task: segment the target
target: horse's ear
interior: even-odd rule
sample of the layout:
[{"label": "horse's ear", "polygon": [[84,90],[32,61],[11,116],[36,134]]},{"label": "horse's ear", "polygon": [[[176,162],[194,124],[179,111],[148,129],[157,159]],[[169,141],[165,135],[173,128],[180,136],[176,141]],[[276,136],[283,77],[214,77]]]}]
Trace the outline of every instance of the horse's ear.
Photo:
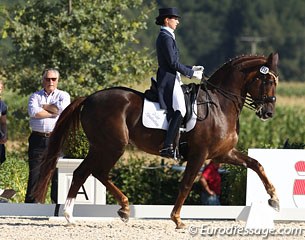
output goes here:
[{"label": "horse's ear", "polygon": [[271,68],[276,68],[278,64],[279,58],[279,54],[277,53],[271,53],[268,58],[268,63],[271,63],[269,64],[273,67]]},{"label": "horse's ear", "polygon": [[279,54],[278,53],[274,53],[273,58],[273,62],[277,67],[279,60]]}]

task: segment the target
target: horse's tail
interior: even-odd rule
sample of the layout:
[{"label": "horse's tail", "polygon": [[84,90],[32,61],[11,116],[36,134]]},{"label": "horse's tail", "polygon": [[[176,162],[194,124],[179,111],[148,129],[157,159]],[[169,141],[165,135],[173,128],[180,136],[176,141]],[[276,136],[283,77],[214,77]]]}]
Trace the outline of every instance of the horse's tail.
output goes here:
[{"label": "horse's tail", "polygon": [[84,102],[85,97],[81,97],[74,100],[61,114],[50,137],[48,147],[43,157],[40,170],[40,174],[39,179],[34,188],[34,192],[32,194],[36,201],[43,203],[45,200],[47,192],[49,182],[55,171],[57,163],[59,157],[65,141],[71,129],[75,132],[75,130],[79,127],[80,121],[80,112]]}]

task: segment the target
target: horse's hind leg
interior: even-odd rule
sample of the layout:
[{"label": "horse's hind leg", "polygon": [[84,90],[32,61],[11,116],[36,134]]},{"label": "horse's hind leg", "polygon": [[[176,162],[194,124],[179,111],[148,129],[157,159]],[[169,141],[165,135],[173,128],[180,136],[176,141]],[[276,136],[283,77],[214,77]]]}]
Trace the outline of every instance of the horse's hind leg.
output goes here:
[{"label": "horse's hind leg", "polygon": [[271,183],[267,177],[263,167],[258,161],[240,152],[235,149],[233,149],[228,155],[223,158],[219,159],[215,159],[221,162],[228,163],[236,165],[241,165],[249,168],[256,172],[260,178],[267,192],[270,196],[271,197],[268,202],[270,206],[274,208],[275,210],[279,211],[280,206],[279,204],[279,200],[277,196],[275,188],[272,183]]},{"label": "horse's hind leg", "polygon": [[73,173],[73,177],[72,181],[64,207],[64,215],[69,224],[73,224],[74,222],[73,215],[73,211],[75,199],[80,188],[84,183],[88,177],[91,173],[91,172],[86,166],[86,158]]},{"label": "horse's hind leg", "polygon": [[130,213],[129,202],[127,197],[123,194],[121,190],[114,185],[113,182],[109,180],[108,173],[105,173],[105,172],[101,174],[95,174],[94,172],[93,176],[97,178],[115,198],[118,202],[121,207],[117,212],[123,222],[128,222]]},{"label": "horse's hind leg", "polygon": [[[128,109],[126,105],[129,101],[126,102],[127,98],[121,101],[114,101],[118,104],[125,104],[122,106],[114,107],[115,110],[112,112],[111,117],[107,114],[102,115],[99,119],[99,126],[94,126],[89,122],[84,120],[82,123],[84,130],[87,134],[88,140],[92,143],[89,152],[97,156],[94,162],[92,161],[91,167],[93,176],[98,179],[115,198],[121,206],[121,208],[118,213],[122,220],[126,222],[129,218],[129,204],[128,199],[109,179],[109,173],[115,164],[123,154],[129,142],[129,130],[126,124],[127,121],[125,113],[122,116],[121,108]],[[96,128],[100,129],[98,137],[96,135]],[[103,107],[99,105],[99,110]],[[93,118],[97,118],[94,114]],[[106,126],[105,122],[109,123]],[[113,106],[110,105],[106,107]]]}]

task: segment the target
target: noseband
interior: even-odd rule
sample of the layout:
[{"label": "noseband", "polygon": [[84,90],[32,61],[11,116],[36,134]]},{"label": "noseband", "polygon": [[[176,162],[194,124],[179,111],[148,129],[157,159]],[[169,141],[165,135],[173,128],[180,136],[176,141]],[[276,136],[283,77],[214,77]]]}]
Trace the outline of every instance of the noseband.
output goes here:
[{"label": "noseband", "polygon": [[[260,67],[260,71],[259,75],[254,78],[249,84],[250,85],[246,86],[247,91],[248,93],[251,86],[252,86],[254,82],[259,80],[263,83],[260,84],[260,93],[258,98],[256,99],[252,99],[254,98],[249,95],[247,95],[245,105],[249,108],[256,111],[260,111],[264,104],[269,103],[274,103],[276,100],[276,96],[268,96],[266,93],[266,85],[269,84],[277,86],[279,77],[274,72],[270,71],[268,67],[264,66]],[[268,75],[272,77],[272,79],[268,79]]]}]

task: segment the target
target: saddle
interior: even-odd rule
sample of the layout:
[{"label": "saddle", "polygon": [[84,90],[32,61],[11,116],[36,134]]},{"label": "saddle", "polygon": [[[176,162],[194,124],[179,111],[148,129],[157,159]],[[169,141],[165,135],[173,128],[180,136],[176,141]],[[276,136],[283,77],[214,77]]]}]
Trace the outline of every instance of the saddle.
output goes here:
[{"label": "saddle", "polygon": [[[193,105],[196,99],[199,87],[199,85],[194,83],[189,83],[191,84],[184,84],[181,86],[184,94],[185,103],[186,107],[186,114],[183,120],[182,125],[185,126],[188,121],[192,116],[193,109]],[[144,96],[150,101],[155,102],[159,102],[158,98],[158,94],[157,83],[156,81],[152,76],[151,81],[151,85],[149,89],[144,92]]]}]

